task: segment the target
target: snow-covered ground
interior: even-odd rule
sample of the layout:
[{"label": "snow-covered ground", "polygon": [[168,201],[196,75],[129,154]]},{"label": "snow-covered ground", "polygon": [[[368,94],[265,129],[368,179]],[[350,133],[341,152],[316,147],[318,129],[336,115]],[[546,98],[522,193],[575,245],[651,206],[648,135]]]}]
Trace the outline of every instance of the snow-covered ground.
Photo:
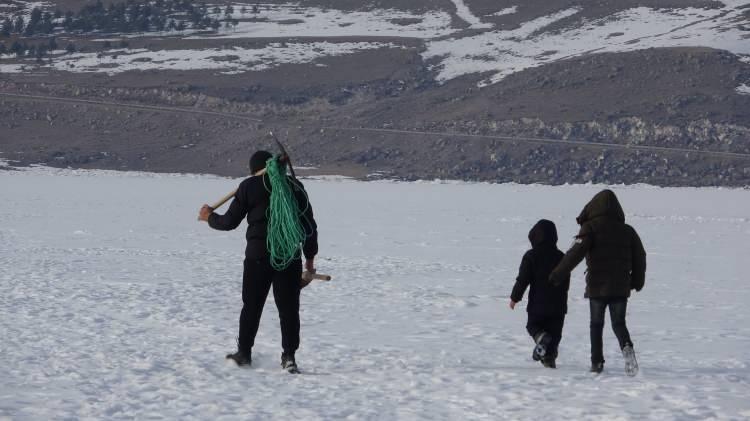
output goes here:
[{"label": "snow-covered ground", "polygon": [[526,22],[515,30],[491,31],[469,36],[444,39],[429,42],[427,50],[422,55],[426,58],[440,58],[438,79],[444,81],[470,73],[487,72],[493,74],[482,84],[495,83],[515,72],[560,60],[595,53],[632,51],[646,48],[700,46],[726,50],[739,55],[750,55],[750,41],[747,37],[748,32],[738,25],[750,1],[741,0],[737,1],[725,1],[725,8],[711,10],[690,8],[665,10],[659,10],[643,7],[634,8],[577,26],[563,28],[558,31],[544,31],[547,26],[578,13],[581,9],[573,8]]},{"label": "snow-covered ground", "polygon": [[31,11],[35,8],[43,9],[52,7],[51,2],[41,1],[31,1],[9,0],[4,0],[0,5],[0,19],[11,18],[15,18],[21,15],[27,22],[31,14]]},{"label": "snow-covered ground", "polygon": [[583,268],[574,272],[568,316],[557,370],[548,370],[530,360],[531,342],[525,331],[525,309],[508,310],[507,302],[529,229],[542,216],[557,222],[563,249],[577,230],[574,219],[585,202],[603,186],[534,186],[423,182],[357,182],[345,179],[306,181],[320,227],[319,270],[334,275],[332,282],[315,284],[302,291],[302,346],[297,355],[303,375],[291,376],[279,370],[280,336],[275,307],[269,297],[254,354],[254,367],[241,370],[224,360],[224,353],[233,350],[240,303],[243,229],[223,234],[195,221],[198,208],[236,186],[239,181],[207,176],[74,171],[43,169],[0,172],[0,379],[0,419],[290,419],[654,419],[750,419],[750,292],[745,261],[750,240],[750,191],[741,189],[616,187],[630,221],[642,235],[649,258],[646,288],[629,302],[629,323],[641,364],[639,377],[626,378],[610,327],[605,331],[605,372],[599,376],[588,374],[588,304],[583,298]]},{"label": "snow-covered ground", "polygon": [[401,37],[427,39],[448,35],[455,31],[451,26],[451,15],[443,11],[433,11],[425,13],[415,13],[390,9],[374,9],[366,11],[344,11],[333,9],[302,6],[296,3],[274,4],[266,4],[260,3],[258,13],[254,13],[249,4],[245,4],[246,9],[245,13],[241,13],[242,4],[235,4],[233,17],[240,19],[238,25],[229,29],[223,29],[217,34],[195,35],[191,38],[239,38],[314,37],[349,37],[368,36]]},{"label": "snow-covered ground", "polygon": [[459,17],[470,25],[470,28],[475,29],[479,29],[490,28],[493,26],[491,24],[482,22],[481,19],[474,15],[468,6],[465,4],[464,0],[452,0],[456,8],[456,12]]},{"label": "snow-covered ground", "polygon": [[501,16],[511,14],[513,14],[517,12],[517,6],[513,6],[511,7],[502,9],[494,13],[490,14],[490,16]]},{"label": "snow-covered ground", "polygon": [[[193,70],[204,69],[215,70],[224,74],[234,74],[268,69],[287,63],[310,63],[320,58],[351,54],[355,52],[384,48],[399,48],[395,44],[389,43],[361,42],[331,42],[295,43],[272,43],[262,48],[215,48],[199,50],[166,50],[152,51],[145,49],[127,49],[111,50],[106,53],[83,53],[67,54],[63,51],[58,52],[58,56],[49,66],[57,70],[84,72],[105,72],[111,75],[132,70]],[[33,69],[34,65],[22,64],[0,65],[0,71],[21,72],[27,69]]]}]

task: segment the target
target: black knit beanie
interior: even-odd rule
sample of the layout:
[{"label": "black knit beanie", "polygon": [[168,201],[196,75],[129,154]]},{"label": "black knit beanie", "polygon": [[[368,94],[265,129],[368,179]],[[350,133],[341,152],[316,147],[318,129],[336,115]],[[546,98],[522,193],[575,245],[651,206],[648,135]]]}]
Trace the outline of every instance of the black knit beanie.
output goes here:
[{"label": "black knit beanie", "polygon": [[272,158],[272,155],[269,151],[261,150],[254,153],[251,157],[249,162],[251,173],[254,174],[259,171],[266,167],[266,163],[268,159]]}]

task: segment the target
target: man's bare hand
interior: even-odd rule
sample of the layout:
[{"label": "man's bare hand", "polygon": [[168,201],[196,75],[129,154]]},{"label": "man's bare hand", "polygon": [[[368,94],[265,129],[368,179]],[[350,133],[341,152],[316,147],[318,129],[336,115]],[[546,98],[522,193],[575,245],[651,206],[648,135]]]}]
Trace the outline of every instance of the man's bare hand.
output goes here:
[{"label": "man's bare hand", "polygon": [[199,221],[208,221],[209,216],[213,213],[214,209],[209,206],[205,203],[201,208],[199,212],[199,218],[198,216]]},{"label": "man's bare hand", "polygon": [[511,299],[509,305],[510,309],[514,309],[517,303],[518,302],[516,302]]},{"label": "man's bare hand", "polygon": [[312,257],[311,259],[307,259],[305,262],[305,271],[310,272],[308,273],[312,274],[316,273],[316,270],[314,266],[314,260]]}]

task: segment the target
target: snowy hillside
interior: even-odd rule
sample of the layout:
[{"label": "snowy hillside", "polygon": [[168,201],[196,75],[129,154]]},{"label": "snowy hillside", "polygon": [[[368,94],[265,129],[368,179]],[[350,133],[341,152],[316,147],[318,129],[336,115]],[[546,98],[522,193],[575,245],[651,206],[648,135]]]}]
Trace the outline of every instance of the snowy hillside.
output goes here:
[{"label": "snowy hillside", "polygon": [[302,292],[302,346],[297,356],[303,375],[291,376],[279,370],[280,337],[275,306],[267,303],[251,368],[241,370],[224,360],[224,353],[233,349],[240,306],[242,230],[220,234],[195,221],[198,208],[236,186],[237,180],[201,176],[38,169],[0,172],[0,268],[0,419],[291,419],[651,419],[750,419],[750,315],[745,260],[750,234],[748,190],[615,187],[630,221],[641,234],[649,257],[646,287],[630,301],[629,321],[642,369],[638,377],[626,378],[608,322],[605,332],[605,371],[600,377],[588,374],[588,304],[583,298],[583,269],[574,272],[568,316],[557,370],[548,370],[530,360],[531,342],[525,333],[525,309],[508,310],[507,302],[529,229],[541,216],[556,221],[564,249],[576,230],[574,219],[582,205],[603,186],[532,186],[447,183],[363,183],[343,179],[307,180],[320,228],[319,270],[334,275],[334,281],[314,284]]},{"label": "snowy hillside", "polygon": [[[721,7],[633,7],[615,8],[600,16],[589,16],[588,6],[596,11],[601,5],[576,6],[560,9],[541,16],[514,18],[518,11],[517,5],[482,16],[473,12],[468,1],[454,0],[450,11],[437,9],[421,12],[365,7],[358,11],[307,6],[296,3],[235,3],[230,13],[217,9],[210,17],[228,23],[212,32],[193,29],[149,31],[124,35],[129,38],[151,38],[158,43],[166,37],[184,38],[186,42],[199,40],[315,37],[337,39],[372,37],[413,38],[424,40],[426,44],[422,59],[435,61],[434,68],[442,82],[464,75],[491,72],[490,77],[481,84],[495,83],[510,74],[557,61],[595,53],[631,51],[657,47],[707,47],[726,50],[746,58],[750,55],[748,0],[724,0]],[[52,51],[49,64],[30,57],[26,60],[13,60],[10,51],[0,63],[0,72],[20,73],[49,68],[74,72],[102,72],[110,75],[130,70],[164,70],[213,69],[226,73],[254,71],[290,62],[307,63],[318,57],[346,54],[374,48],[374,44],[362,42],[335,48],[326,48],[316,56],[295,53],[302,44],[296,43],[284,48],[275,47],[257,54],[226,44],[219,49],[201,47],[187,48],[122,49],[103,53],[89,52],[70,55],[63,49]],[[17,7],[11,11],[0,9],[0,17],[29,16],[33,7],[50,7],[52,3],[16,2]],[[109,38],[99,38],[94,41],[119,41],[120,34],[109,34]],[[376,48],[398,48],[394,44],[383,43]],[[307,49],[319,51],[315,44],[308,44]],[[510,28],[503,27],[510,19],[514,23]],[[216,4],[208,4],[208,10],[213,10]]]}]

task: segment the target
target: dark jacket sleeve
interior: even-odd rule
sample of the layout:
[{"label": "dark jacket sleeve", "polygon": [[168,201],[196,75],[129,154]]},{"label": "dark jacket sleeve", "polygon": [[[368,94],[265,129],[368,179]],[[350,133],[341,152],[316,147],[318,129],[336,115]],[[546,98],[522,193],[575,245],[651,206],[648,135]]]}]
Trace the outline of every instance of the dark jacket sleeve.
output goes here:
[{"label": "dark jacket sleeve", "polygon": [[243,200],[245,196],[246,184],[242,183],[239,188],[227,211],[224,215],[213,213],[209,216],[208,221],[210,227],[217,230],[228,231],[237,228],[247,214],[247,207]]},{"label": "dark jacket sleeve", "polygon": [[318,239],[317,224],[314,218],[312,206],[302,183],[297,180],[296,183],[295,196],[302,212],[301,216],[301,220],[305,233],[305,239],[303,243],[303,253],[306,259],[314,258],[318,252]]},{"label": "dark jacket sleeve", "polygon": [[520,302],[522,299],[525,292],[533,278],[532,259],[529,251],[523,256],[518,275],[511,293],[511,300],[515,302]]},{"label": "dark jacket sleeve", "polygon": [[637,291],[640,291],[643,287],[645,283],[646,261],[646,253],[641,240],[636,231],[632,228],[632,237],[633,235],[631,250],[632,271],[631,274],[631,287]]},{"label": "dark jacket sleeve", "polygon": [[554,284],[559,285],[569,278],[572,271],[585,257],[592,245],[593,241],[593,236],[588,225],[583,225],[575,239],[574,243],[557,266],[550,275],[550,279]]}]

